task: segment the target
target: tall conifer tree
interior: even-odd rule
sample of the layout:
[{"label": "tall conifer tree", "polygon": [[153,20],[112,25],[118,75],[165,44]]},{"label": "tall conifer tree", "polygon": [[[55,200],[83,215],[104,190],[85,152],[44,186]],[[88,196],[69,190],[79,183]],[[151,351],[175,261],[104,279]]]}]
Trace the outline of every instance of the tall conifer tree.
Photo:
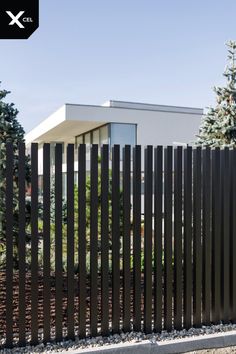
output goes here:
[{"label": "tall conifer tree", "polygon": [[[6,190],[6,143],[10,141],[13,145],[13,155],[14,153],[13,166],[14,173],[13,182],[13,231],[15,250],[16,252],[18,241],[18,223],[19,219],[18,202],[18,146],[19,142],[24,142],[24,135],[25,133],[23,128],[17,119],[18,111],[13,103],[8,103],[4,100],[10,92],[4,90],[0,90],[0,258],[1,264],[4,260],[5,256],[6,230],[6,212],[11,212],[6,210],[5,204]],[[26,183],[29,182],[30,174],[29,159],[27,156],[25,169],[26,175]],[[29,222],[29,212],[30,214],[29,204],[27,204],[26,211],[26,223]],[[15,255],[15,261],[17,258]]]},{"label": "tall conifer tree", "polygon": [[226,85],[223,87],[214,87],[214,91],[216,94],[216,99],[217,103],[215,107],[209,108],[207,113],[203,117],[197,137],[196,145],[204,146],[219,147],[227,146],[230,147],[236,147],[236,41],[230,41],[226,43],[228,50],[228,63],[223,74],[226,79]]}]

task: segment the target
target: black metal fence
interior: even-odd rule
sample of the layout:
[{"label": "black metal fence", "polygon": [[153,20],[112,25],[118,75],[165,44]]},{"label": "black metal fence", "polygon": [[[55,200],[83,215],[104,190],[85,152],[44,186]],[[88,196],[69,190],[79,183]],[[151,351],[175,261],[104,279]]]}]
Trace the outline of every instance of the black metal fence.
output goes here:
[{"label": "black metal fence", "polygon": [[[52,175],[50,163],[50,144],[43,144],[43,202],[38,199],[38,144],[31,145],[31,210],[30,241],[25,238],[25,145],[20,143],[17,153],[19,158],[17,178],[14,171],[13,146],[8,142],[6,164],[6,267],[1,271],[0,310],[1,338],[5,338],[4,346],[9,347],[16,344],[24,345],[29,341],[34,344],[40,341],[60,340],[68,338],[103,335],[133,330],[147,332],[195,327],[212,323],[236,321],[236,150],[226,148],[222,149],[146,146],[143,154],[140,146],[133,147],[126,146],[121,150],[119,145],[115,145],[111,152],[106,144],[100,150],[97,145],[92,145],[90,152],[90,167],[86,162],[86,145],[80,145],[76,154],[74,145],[68,144],[66,158],[66,201],[62,198],[62,147],[59,143],[55,149],[55,168]],[[17,180],[19,205],[18,240],[13,237],[13,180]],[[18,268],[13,266],[13,246],[17,245]],[[52,202],[55,210],[55,223],[51,221]],[[78,166],[78,181],[74,176]],[[42,203],[42,215],[38,212]],[[141,187],[144,182],[144,194]]]}]

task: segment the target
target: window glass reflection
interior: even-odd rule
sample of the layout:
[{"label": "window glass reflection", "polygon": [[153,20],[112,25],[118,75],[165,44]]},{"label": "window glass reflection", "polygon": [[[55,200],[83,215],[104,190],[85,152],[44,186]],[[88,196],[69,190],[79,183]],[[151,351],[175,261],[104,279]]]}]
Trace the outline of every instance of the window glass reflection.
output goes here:
[{"label": "window glass reflection", "polygon": [[95,144],[99,144],[99,139],[100,141],[99,136],[99,129],[95,130],[92,132],[92,143]]},{"label": "window glass reflection", "polygon": [[126,145],[129,145],[134,146],[136,143],[136,126],[137,125],[133,124],[111,123],[111,132],[110,136],[111,142],[111,146],[115,145],[113,144],[118,144],[122,147],[121,148]]},{"label": "window glass reflection", "polygon": [[109,143],[108,125],[101,127],[100,130],[100,145],[107,144]]}]

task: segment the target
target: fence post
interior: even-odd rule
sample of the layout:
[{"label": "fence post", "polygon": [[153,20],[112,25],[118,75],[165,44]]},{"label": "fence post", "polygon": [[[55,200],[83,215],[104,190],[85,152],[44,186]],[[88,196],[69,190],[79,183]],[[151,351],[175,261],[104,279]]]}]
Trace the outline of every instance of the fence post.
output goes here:
[{"label": "fence post", "polygon": [[162,287],[162,255],[163,251],[162,240],[162,211],[163,181],[163,147],[158,145],[155,149],[154,166],[154,218],[155,222],[154,231],[154,328],[155,332],[160,332],[162,329],[162,298],[163,294]]},{"label": "fence post", "polygon": [[133,318],[134,326],[134,331],[141,331],[141,146],[137,145],[133,149],[133,262],[134,260],[133,268],[134,290],[134,301],[133,305],[134,319]]},{"label": "fence post", "polygon": [[74,144],[68,144],[67,149],[67,282],[68,290],[67,297],[68,305],[67,303],[68,311],[67,325],[68,327],[68,338],[74,340],[74,298],[75,294],[74,290],[75,286],[74,275],[74,229],[74,208],[75,210],[74,204],[75,200],[74,199]]},{"label": "fence post", "polygon": [[50,259],[51,259],[50,254],[50,192],[51,194],[50,187],[50,144],[44,144],[43,149],[43,304],[44,308],[43,312],[44,318],[44,343],[49,342],[51,337],[50,314],[50,300],[51,296],[50,275],[51,268]]},{"label": "fence post", "polygon": [[36,345],[38,342],[38,144],[34,143],[31,146],[31,200],[31,341],[32,345]]},{"label": "fence post", "polygon": [[183,148],[179,145],[174,152],[174,327],[179,330],[182,328],[182,316],[183,294],[183,268],[182,264],[183,260],[182,237],[183,239],[182,230],[182,208],[183,210],[182,201],[182,168]]},{"label": "fence post", "polygon": [[13,143],[7,143],[6,146],[6,217],[6,278],[6,347],[11,348],[13,344]]},{"label": "fence post", "polygon": [[220,323],[221,303],[221,253],[221,224],[222,220],[221,201],[221,176],[220,172],[221,166],[220,162],[221,152],[219,148],[215,148],[212,152],[212,323]]},{"label": "fence post", "polygon": [[202,310],[201,308],[202,300],[201,302],[202,294],[202,255],[201,228],[201,224],[202,192],[201,175],[202,177],[201,162],[201,154],[202,152],[201,147],[198,147],[193,150],[193,325],[199,327],[201,324],[201,314]]},{"label": "fence post", "polygon": [[56,144],[55,151],[55,269],[56,277],[55,281],[56,295],[55,301],[56,321],[56,341],[62,341],[62,289],[63,285],[62,268],[62,144]]},{"label": "fence post", "polygon": [[98,310],[97,312],[98,304],[98,289],[97,291],[98,285],[98,230],[98,145],[91,145],[91,167],[90,171],[91,175],[90,206],[90,298],[91,296],[90,305],[90,322],[91,336],[97,336],[97,318]]},{"label": "fence post", "polygon": [[230,201],[229,176],[229,148],[225,147],[223,151],[222,162],[222,167],[223,181],[222,179],[223,187],[223,192],[222,196],[223,204],[223,227],[222,240],[223,262],[223,268],[222,272],[223,276],[222,283],[222,290],[223,308],[222,321],[226,323],[229,321],[230,314],[229,311],[230,310],[229,303],[230,296],[229,295],[229,274],[230,270],[229,265],[229,259],[230,261],[229,252],[229,211],[230,213],[229,205]]},{"label": "fence post", "polygon": [[152,197],[153,187],[152,189],[153,181],[153,147],[149,145],[145,149],[145,184],[144,207],[144,228],[145,226],[144,233],[144,331],[149,334],[152,330]]},{"label": "fence post", "polygon": [[86,295],[87,291],[86,282],[86,144],[80,144],[78,151],[78,235],[79,245],[78,243],[79,251],[79,313],[79,336],[83,339],[86,335]]},{"label": "fence post", "polygon": [[109,331],[109,146],[104,144],[101,148],[101,293],[101,330],[103,336],[108,335]]},{"label": "fence post", "polygon": [[203,228],[202,232],[203,242],[203,295],[203,322],[205,325],[209,325],[211,320],[211,258],[211,226],[210,222],[211,218],[211,163],[210,148],[206,147],[203,151],[203,212]]},{"label": "fence post", "polygon": [[187,147],[184,151],[184,327],[187,329],[191,327],[192,321],[192,259],[192,147]]},{"label": "fence post", "polygon": [[19,253],[19,345],[24,346],[26,342],[25,339],[25,324],[26,326],[25,319],[25,276],[26,272],[25,261],[25,143],[19,143],[18,149],[19,155],[18,160],[19,166],[18,170],[18,174],[19,181],[18,179],[19,197],[19,249],[18,247]]},{"label": "fence post", "polygon": [[114,145],[112,149],[112,329],[114,333],[118,333],[120,329],[120,266],[120,145]]},{"label": "fence post", "polygon": [[172,263],[172,146],[168,146],[165,150],[164,161],[165,172],[164,183],[164,325],[166,330],[171,331],[172,329],[172,299],[173,289],[172,284],[173,280]]},{"label": "fence post", "polygon": [[123,330],[127,333],[130,329],[130,313],[131,315],[130,306],[131,308],[130,297],[131,280],[130,273],[130,233],[131,229],[130,214],[131,205],[130,198],[130,194],[131,190],[130,185],[130,166],[131,160],[130,146],[126,145],[123,149]]}]

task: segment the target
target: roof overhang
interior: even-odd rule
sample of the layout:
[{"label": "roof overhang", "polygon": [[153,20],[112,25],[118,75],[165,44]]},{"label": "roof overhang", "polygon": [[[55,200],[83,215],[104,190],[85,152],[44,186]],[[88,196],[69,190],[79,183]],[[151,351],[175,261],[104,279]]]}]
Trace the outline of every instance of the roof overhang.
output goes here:
[{"label": "roof overhang", "polygon": [[66,109],[66,105],[64,105],[47,119],[41,123],[35,128],[26,135],[25,140],[27,145],[33,142],[39,143],[56,142],[61,142],[65,141],[69,143],[74,143],[75,137],[86,132],[105,124],[106,122],[99,121],[85,120],[79,115],[76,118],[78,119],[69,119]]}]

